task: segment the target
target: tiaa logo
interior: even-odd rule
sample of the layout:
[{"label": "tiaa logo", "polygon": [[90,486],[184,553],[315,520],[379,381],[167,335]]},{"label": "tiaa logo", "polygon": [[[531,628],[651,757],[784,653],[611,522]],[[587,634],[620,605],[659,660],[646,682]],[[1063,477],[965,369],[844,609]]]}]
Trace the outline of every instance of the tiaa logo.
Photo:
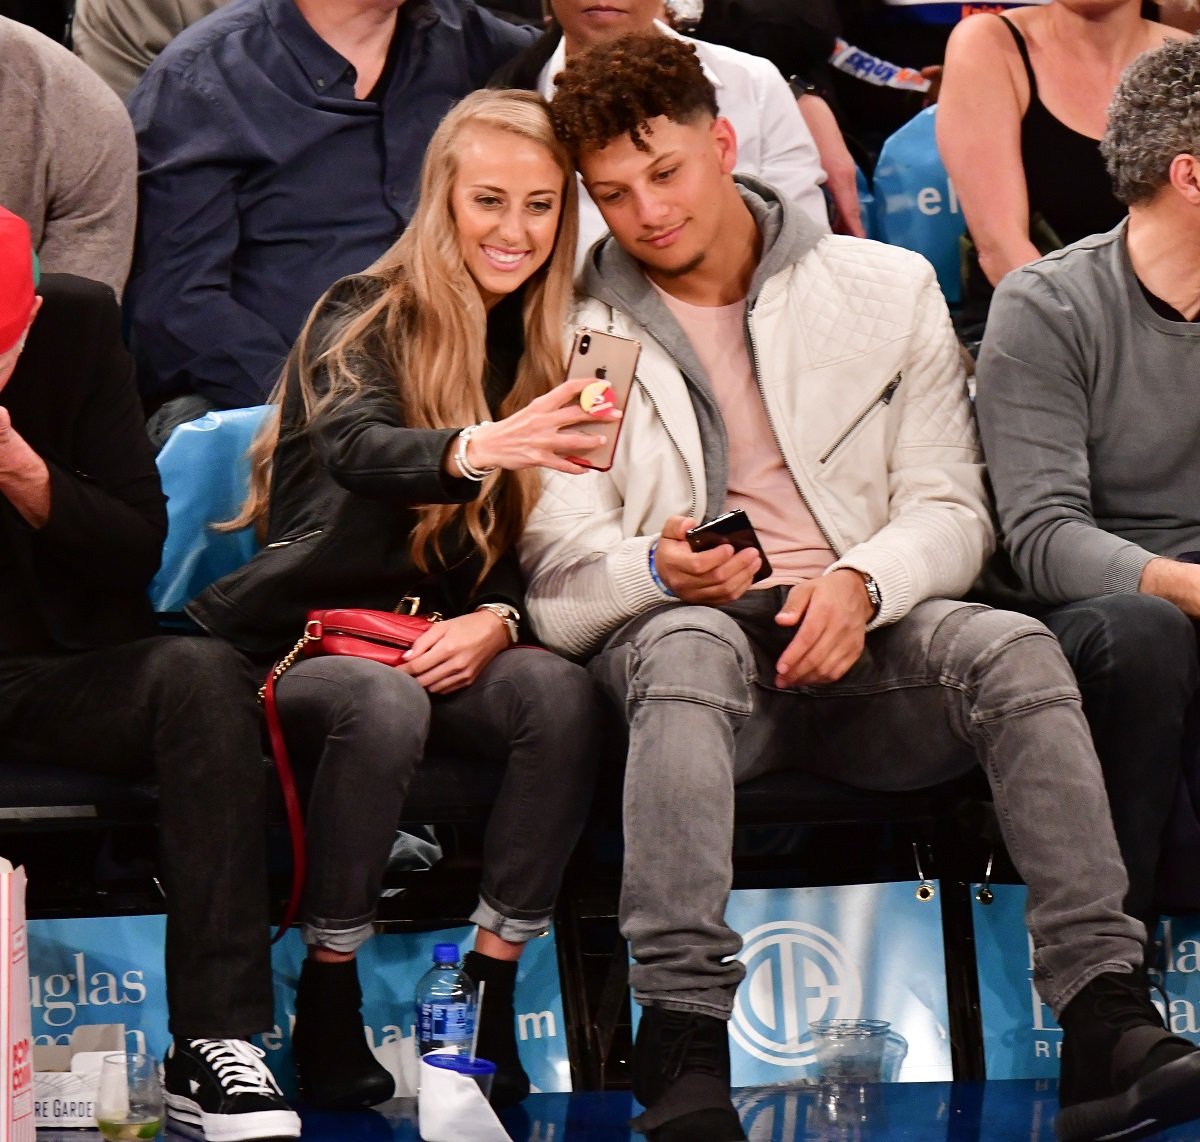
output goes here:
[{"label": "tiaa logo", "polygon": [[805,922],[788,920],[766,923],[747,932],[740,957],[746,968],[746,978],[738,990],[729,1029],[734,1041],[753,1057],[778,1066],[795,1067],[813,1062],[815,1055],[808,1027],[811,1021],[824,1018],[853,1018],[859,1016],[863,989],[859,973],[841,943],[827,931]]}]

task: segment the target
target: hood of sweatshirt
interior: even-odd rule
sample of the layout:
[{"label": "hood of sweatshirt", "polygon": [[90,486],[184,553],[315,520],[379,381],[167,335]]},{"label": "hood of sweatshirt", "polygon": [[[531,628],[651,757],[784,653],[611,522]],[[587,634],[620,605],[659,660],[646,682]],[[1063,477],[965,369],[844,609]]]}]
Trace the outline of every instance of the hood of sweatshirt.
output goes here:
[{"label": "hood of sweatshirt", "polygon": [[[581,277],[583,292],[635,319],[672,356],[685,378],[704,447],[708,518],[720,513],[726,500],[728,476],[728,437],[709,379],[683,331],[642,270],[641,265],[610,236],[591,249]],[[748,175],[734,175],[741,197],[752,214],[762,237],[763,252],[753,275],[747,297],[747,316],[752,309],[766,280],[802,259],[825,236],[807,217],[770,186]],[[745,330],[749,349],[749,323]]]}]

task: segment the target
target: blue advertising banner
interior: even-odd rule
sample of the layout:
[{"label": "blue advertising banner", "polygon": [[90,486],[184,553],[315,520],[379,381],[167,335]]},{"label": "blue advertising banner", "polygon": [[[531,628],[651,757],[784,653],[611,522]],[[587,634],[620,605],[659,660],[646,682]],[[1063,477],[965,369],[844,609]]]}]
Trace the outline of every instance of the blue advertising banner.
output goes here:
[{"label": "blue advertising banner", "polygon": [[[81,1024],[124,1023],[131,1049],[147,1050],[161,1058],[169,1043],[163,962],[165,917],[158,915],[29,921],[30,982],[34,1043],[68,1043],[72,1030]],[[397,1078],[397,1095],[415,1094],[416,1058],[413,1036],[416,984],[428,967],[435,942],[456,942],[465,951],[473,944],[474,928],[469,926],[414,934],[381,934],[366,943],[359,955],[366,1034],[378,1058]],[[563,1092],[571,1089],[554,932],[531,943],[521,961],[517,986],[517,1030],[522,1059],[535,1091]],[[293,930],[273,948],[276,1027],[259,1038],[268,1062],[287,1095],[296,1093],[290,1046],[295,987],[305,950],[298,931]]]},{"label": "blue advertising banner", "polygon": [[165,919],[162,915],[32,920],[28,922],[32,1032],[35,1045],[68,1044],[74,1028],[82,1025],[124,1023],[129,1050],[150,1052],[160,1058],[169,1043],[163,960]]},{"label": "blue advertising banner", "polygon": [[[815,1077],[815,1051],[808,1024],[819,1019],[863,1017],[891,1021],[892,1031],[884,1062],[884,1078],[896,1081],[949,1081],[952,1077],[940,902],[916,899],[917,881],[879,884],[735,891],[731,895],[725,918],[745,941],[739,957],[746,966],[746,978],[739,988],[730,1025],[732,1080],[734,1086],[765,1086],[794,1083]],[[635,1026],[641,1009],[634,1005]]]},{"label": "blue advertising banner", "polygon": [[[1032,985],[1032,947],[1023,919],[1026,891],[1023,885],[992,885],[993,903],[984,906],[975,899],[972,903],[987,1078],[1057,1078],[1062,1034],[1050,1010],[1041,1001]],[[1200,1045],[1200,917],[1165,918],[1158,931],[1168,954],[1164,983],[1170,1003],[1165,1007],[1157,992],[1151,996],[1171,1031]]]}]

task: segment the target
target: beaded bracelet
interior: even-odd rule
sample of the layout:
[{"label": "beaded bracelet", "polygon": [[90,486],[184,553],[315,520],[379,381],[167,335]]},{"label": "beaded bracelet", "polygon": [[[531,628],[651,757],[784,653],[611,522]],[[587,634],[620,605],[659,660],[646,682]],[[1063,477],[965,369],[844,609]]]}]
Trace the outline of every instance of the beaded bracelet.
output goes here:
[{"label": "beaded bracelet", "polygon": [[658,574],[656,566],[656,554],[659,541],[656,539],[650,547],[648,557],[648,564],[649,572],[655,584],[663,594],[671,598],[679,597],[669,588]]},{"label": "beaded bracelet", "polygon": [[478,468],[470,462],[467,456],[467,448],[471,438],[476,431],[492,422],[486,420],[462,429],[458,434],[458,441],[454,454],[455,462],[463,477],[474,482],[481,482],[498,469],[494,468]]}]

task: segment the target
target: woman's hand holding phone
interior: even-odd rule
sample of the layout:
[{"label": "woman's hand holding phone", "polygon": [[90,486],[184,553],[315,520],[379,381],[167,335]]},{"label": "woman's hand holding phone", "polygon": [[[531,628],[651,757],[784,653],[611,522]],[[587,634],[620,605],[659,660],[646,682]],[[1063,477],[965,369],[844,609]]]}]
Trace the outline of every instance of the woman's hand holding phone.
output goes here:
[{"label": "woman's hand holding phone", "polygon": [[708,550],[697,552],[692,550],[686,539],[687,531],[697,526],[697,520],[673,515],[664,523],[655,557],[655,570],[668,588],[682,601],[693,604],[717,606],[734,601],[749,589],[761,564],[761,557],[753,547],[737,551],[729,544],[723,544]]},{"label": "woman's hand holding phone", "polygon": [[[534,467],[545,467],[571,474],[581,474],[589,469],[567,459],[567,455],[583,455],[606,444],[604,437],[569,431],[573,425],[594,423],[596,418],[580,407],[580,394],[597,379],[586,377],[569,380],[530,402],[526,407],[497,422],[477,428],[470,440],[467,456],[470,463],[481,469],[500,468],[511,470]],[[613,421],[621,419],[621,410],[613,409],[604,415]]]}]

